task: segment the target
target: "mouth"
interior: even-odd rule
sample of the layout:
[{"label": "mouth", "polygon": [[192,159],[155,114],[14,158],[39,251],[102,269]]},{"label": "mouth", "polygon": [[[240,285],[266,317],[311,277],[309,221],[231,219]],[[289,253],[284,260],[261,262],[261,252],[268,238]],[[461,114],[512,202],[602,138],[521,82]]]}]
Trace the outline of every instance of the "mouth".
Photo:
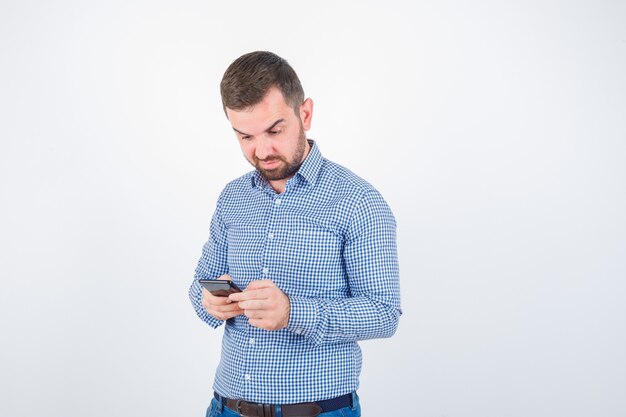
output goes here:
[{"label": "mouth", "polygon": [[280,164],[280,160],[276,158],[276,159],[263,160],[259,160],[258,164],[261,168],[266,169],[272,169],[276,167]]}]

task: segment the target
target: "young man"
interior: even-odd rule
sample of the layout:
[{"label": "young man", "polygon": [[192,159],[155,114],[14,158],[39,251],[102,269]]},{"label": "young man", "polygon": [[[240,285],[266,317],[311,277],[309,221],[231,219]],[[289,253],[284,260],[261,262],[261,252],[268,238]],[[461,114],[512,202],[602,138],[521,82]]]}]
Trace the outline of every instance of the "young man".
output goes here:
[{"label": "young man", "polygon": [[[211,222],[209,238],[203,249],[189,293],[194,308],[199,317],[214,328],[225,323],[221,361],[216,373],[213,398],[207,416],[361,416],[357,393],[362,354],[356,341],[393,336],[401,311],[394,217],[381,195],[369,184],[346,169],[323,158],[316,143],[305,138],[312,122],[313,102],[304,93],[297,75],[285,60],[269,52],[253,52],[236,59],[226,71],[221,82],[221,94],[225,113],[237,137],[243,153],[255,170],[229,183],[220,196]],[[244,291],[226,296],[215,296],[201,287],[199,279],[233,280]]]}]

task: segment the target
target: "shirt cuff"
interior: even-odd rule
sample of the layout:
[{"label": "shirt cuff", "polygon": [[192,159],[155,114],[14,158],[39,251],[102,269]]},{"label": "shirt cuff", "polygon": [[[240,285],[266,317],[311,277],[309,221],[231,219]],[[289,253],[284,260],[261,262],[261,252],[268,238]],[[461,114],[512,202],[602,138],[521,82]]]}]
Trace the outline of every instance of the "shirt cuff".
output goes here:
[{"label": "shirt cuff", "polygon": [[223,320],[220,320],[212,316],[207,313],[204,321],[210,326],[215,329],[216,328],[220,327],[224,322]]},{"label": "shirt cuff", "polygon": [[290,331],[298,335],[310,335],[315,331],[318,313],[318,307],[314,299],[302,297],[290,297],[290,316],[287,328]]}]

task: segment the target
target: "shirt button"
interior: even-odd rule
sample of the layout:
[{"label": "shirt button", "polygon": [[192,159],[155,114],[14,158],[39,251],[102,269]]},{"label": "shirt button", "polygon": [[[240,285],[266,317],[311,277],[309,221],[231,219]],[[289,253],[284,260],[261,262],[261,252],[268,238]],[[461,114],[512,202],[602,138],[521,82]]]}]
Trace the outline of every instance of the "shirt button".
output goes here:
[{"label": "shirt button", "polygon": [[255,344],[255,339],[253,338],[252,337],[249,341],[250,344],[253,345]]},{"label": "shirt button", "polygon": [[274,233],[270,233],[272,232],[268,233],[268,237],[269,239],[273,239],[274,237]]},{"label": "shirt button", "polygon": [[250,380],[251,378],[250,374],[245,374],[244,376],[245,380]]},{"label": "shirt button", "polygon": [[262,272],[264,275],[268,274],[269,270],[268,268],[264,268],[263,267]]},{"label": "shirt button", "polygon": [[281,204],[281,200],[280,199],[276,199],[275,202],[276,205],[280,205]]}]

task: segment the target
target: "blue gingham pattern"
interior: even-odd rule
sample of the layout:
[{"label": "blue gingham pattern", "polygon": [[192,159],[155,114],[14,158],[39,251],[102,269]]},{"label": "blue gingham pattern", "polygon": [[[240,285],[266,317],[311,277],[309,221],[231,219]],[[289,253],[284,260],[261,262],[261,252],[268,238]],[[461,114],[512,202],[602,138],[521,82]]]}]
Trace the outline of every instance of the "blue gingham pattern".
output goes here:
[{"label": "blue gingham pattern", "polygon": [[278,195],[255,170],[228,184],[220,196],[210,227],[210,237],[203,249],[189,293],[194,308],[199,317],[214,328],[224,323],[209,315],[202,306],[199,279],[214,279],[228,272],[240,288],[245,288],[252,280],[270,279],[289,296],[291,305],[290,321],[287,328],[277,331],[267,331],[250,326],[244,315],[226,321],[222,345],[222,357],[216,373],[214,390],[225,397],[263,403],[284,404],[321,400],[335,397],[357,390],[361,365],[361,351],[356,341],[390,336],[395,332],[401,311],[394,217],[381,195],[369,184],[348,170],[323,158],[316,144],[311,141],[312,149],[296,175],[288,181],[284,193]]}]

